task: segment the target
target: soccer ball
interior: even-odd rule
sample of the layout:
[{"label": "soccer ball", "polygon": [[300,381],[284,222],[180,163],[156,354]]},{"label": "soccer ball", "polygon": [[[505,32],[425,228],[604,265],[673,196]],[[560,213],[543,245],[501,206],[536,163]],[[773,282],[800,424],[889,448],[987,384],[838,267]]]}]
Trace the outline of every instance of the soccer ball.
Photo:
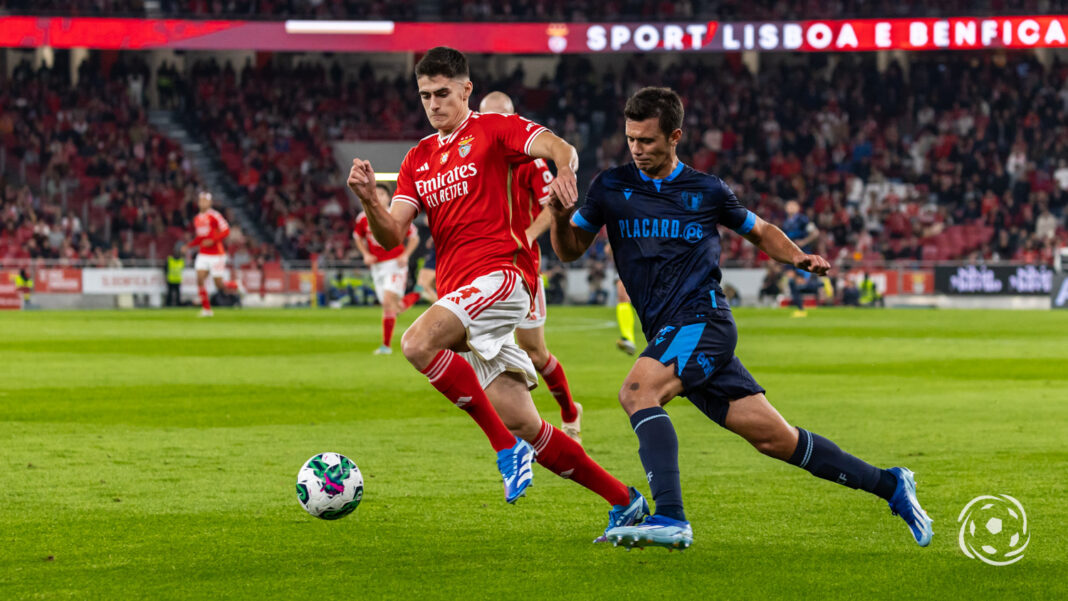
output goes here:
[{"label": "soccer ball", "polygon": [[302,507],[311,515],[326,520],[334,520],[339,519],[353,512],[359,504],[363,495],[363,480],[361,472],[354,462],[339,453],[321,453],[310,458],[302,467],[298,473],[296,489],[298,499]]}]

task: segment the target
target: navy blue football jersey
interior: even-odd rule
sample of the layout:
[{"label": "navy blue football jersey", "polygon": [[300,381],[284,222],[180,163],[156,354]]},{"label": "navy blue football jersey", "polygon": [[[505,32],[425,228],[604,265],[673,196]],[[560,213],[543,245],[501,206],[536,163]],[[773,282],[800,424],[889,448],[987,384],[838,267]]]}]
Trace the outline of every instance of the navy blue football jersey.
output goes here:
[{"label": "navy blue football jersey", "polygon": [[572,217],[572,224],[594,233],[606,226],[617,270],[639,316],[647,339],[651,340],[662,324],[680,316],[730,311],[719,284],[722,275],[719,265],[721,243],[717,226],[722,225],[745,235],[754,227],[756,216],[741,205],[729,186],[717,177],[700,172],[680,162],[671,174],[661,180],[649,178],[632,163],[604,171],[592,182],[582,206]]}]

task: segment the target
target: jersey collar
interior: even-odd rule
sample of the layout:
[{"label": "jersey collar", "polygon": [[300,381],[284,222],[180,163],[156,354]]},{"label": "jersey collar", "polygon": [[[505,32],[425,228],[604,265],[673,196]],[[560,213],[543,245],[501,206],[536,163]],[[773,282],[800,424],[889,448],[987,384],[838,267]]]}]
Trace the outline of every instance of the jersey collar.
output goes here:
[{"label": "jersey collar", "polygon": [[639,175],[643,181],[653,182],[658,192],[660,191],[662,182],[666,181],[670,182],[678,176],[683,170],[685,166],[683,162],[679,161],[675,169],[666,177],[659,179],[651,178],[638,168]]},{"label": "jersey collar", "polygon": [[464,119],[448,136],[442,136],[439,132],[438,136],[439,144],[439,148],[451,142],[466,125],[475,111],[469,109],[467,116]]}]

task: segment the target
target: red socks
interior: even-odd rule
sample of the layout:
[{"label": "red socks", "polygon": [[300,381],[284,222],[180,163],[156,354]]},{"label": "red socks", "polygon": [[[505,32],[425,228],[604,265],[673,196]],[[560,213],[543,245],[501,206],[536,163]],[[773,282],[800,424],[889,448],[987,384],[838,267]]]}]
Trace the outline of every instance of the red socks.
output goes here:
[{"label": "red socks", "polygon": [[209,297],[206,288],[202,286],[198,286],[198,293],[201,303],[203,310],[211,310],[211,307]]},{"label": "red socks", "polygon": [[571,422],[578,418],[577,409],[572,398],[567,380],[562,366],[554,356],[550,355],[549,359],[540,371],[550,391],[560,406],[562,419],[566,422]]},{"label": "red socks", "polygon": [[415,304],[419,300],[420,296],[418,292],[412,292],[407,294],[402,297],[402,311],[406,310]]},{"label": "red socks", "polygon": [[383,345],[388,347],[391,346],[391,340],[395,325],[396,319],[395,315],[384,315],[382,320],[383,330]]},{"label": "red socks", "polygon": [[538,435],[532,444],[535,450],[538,463],[562,477],[571,479],[601,496],[612,505],[627,505],[630,500],[629,491],[623,483],[610,474],[588,456],[580,445],[568,437],[560,430],[543,421]]},{"label": "red socks", "polygon": [[[516,438],[501,420],[484,392],[472,367],[455,353],[450,350],[441,350],[421,373],[427,376],[431,384],[458,407],[467,412],[483,430],[495,451],[511,448],[516,444]],[[630,498],[624,487],[625,497]]]}]

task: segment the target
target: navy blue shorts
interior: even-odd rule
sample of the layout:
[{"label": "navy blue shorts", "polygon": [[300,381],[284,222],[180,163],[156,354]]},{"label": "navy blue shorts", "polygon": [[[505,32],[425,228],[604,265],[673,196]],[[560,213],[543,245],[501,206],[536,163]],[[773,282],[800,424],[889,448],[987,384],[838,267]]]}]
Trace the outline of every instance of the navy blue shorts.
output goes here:
[{"label": "navy blue shorts", "polygon": [[434,248],[431,248],[426,258],[422,268],[430,270],[436,270],[436,252]]},{"label": "navy blue shorts", "polygon": [[737,338],[737,329],[729,312],[724,314],[685,318],[662,326],[641,355],[675,367],[675,373],[683,383],[683,395],[711,419],[723,427],[730,401],[765,392],[734,354]]}]

